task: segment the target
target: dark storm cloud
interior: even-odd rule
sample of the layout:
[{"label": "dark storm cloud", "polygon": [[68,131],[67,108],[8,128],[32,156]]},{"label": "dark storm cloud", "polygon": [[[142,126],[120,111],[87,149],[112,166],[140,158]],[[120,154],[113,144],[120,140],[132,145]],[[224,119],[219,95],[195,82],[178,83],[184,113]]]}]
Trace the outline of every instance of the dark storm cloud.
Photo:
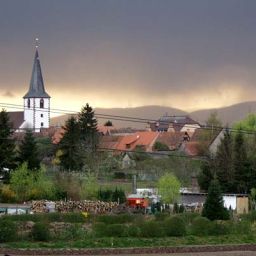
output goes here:
[{"label": "dark storm cloud", "polygon": [[[256,22],[256,1],[252,0],[243,1],[237,0],[195,0],[191,1],[179,0],[174,1],[160,0],[104,0],[43,0],[0,0],[0,89],[8,89],[23,93],[28,85],[31,73],[33,54],[33,41],[35,37],[40,37],[40,54],[44,77],[49,91],[74,90],[83,92],[89,90],[100,96],[109,89],[116,95],[130,92],[148,96],[153,95],[158,98],[174,95],[181,97],[184,93],[191,96],[202,93],[208,93],[216,98],[224,87],[232,91],[232,86],[240,86],[249,91],[249,95],[255,92],[256,44],[255,26]],[[246,96],[241,94],[241,100],[246,100]]]}]

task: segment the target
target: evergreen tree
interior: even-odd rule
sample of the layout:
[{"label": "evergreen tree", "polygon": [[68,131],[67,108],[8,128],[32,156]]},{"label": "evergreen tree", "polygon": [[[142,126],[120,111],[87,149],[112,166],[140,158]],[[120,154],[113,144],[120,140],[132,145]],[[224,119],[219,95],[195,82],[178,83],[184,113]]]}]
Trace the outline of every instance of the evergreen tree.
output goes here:
[{"label": "evergreen tree", "polygon": [[0,113],[0,172],[5,182],[8,182],[9,178],[9,172],[7,172],[5,168],[11,170],[15,168],[15,146],[14,141],[12,138],[13,131],[11,129],[11,122],[10,124],[8,113],[3,109]]},{"label": "evergreen tree", "polygon": [[88,103],[81,109],[81,111],[78,115],[78,121],[80,129],[80,137],[83,143],[86,150],[90,152],[95,152],[97,148],[99,140],[98,141],[97,121],[94,115],[94,111],[93,111],[92,107],[90,107]]},{"label": "evergreen tree", "polygon": [[83,160],[81,147],[80,138],[80,132],[78,123],[74,117],[72,116],[67,120],[65,125],[63,128],[65,131],[61,140],[59,144],[59,149],[61,153],[59,157],[61,169],[72,171],[73,170],[81,170],[83,166]]},{"label": "evergreen tree", "polygon": [[246,146],[243,134],[242,134],[240,130],[235,136],[234,151],[234,159],[233,163],[234,167],[234,179],[235,191],[233,192],[242,193],[248,193],[250,188],[249,189],[249,185],[251,170],[251,165],[247,156]]},{"label": "evergreen tree", "polygon": [[233,147],[232,149],[233,143],[232,138],[230,133],[227,128],[224,133],[224,137],[223,137],[219,146],[218,147],[215,158],[215,162],[216,166],[215,168],[217,177],[221,185],[221,188],[223,192],[234,192],[234,180],[233,159]]},{"label": "evergreen tree", "polygon": [[207,191],[212,180],[214,175],[214,170],[215,170],[213,166],[214,166],[214,162],[211,158],[209,161],[203,161],[201,165],[201,171],[197,179],[199,185],[202,190]]},{"label": "evergreen tree", "polygon": [[202,216],[207,218],[211,220],[225,220],[229,218],[228,210],[224,207],[224,204],[221,192],[221,190],[219,182],[216,177],[211,181],[211,183],[208,190],[208,194],[205,202],[203,207]]},{"label": "evergreen tree", "polygon": [[36,170],[40,168],[40,161],[38,155],[38,150],[37,145],[35,139],[31,130],[27,130],[25,134],[24,138],[20,146],[19,151],[19,161],[22,163],[27,162],[27,166],[29,170]]}]

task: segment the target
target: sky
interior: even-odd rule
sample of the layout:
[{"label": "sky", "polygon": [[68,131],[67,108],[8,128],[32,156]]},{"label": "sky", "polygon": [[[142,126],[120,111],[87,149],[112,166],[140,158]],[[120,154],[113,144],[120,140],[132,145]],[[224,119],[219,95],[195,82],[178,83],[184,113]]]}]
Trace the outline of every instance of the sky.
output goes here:
[{"label": "sky", "polygon": [[254,101],[256,97],[256,0],[106,0],[0,0],[0,102],[23,105],[23,97],[28,90],[35,50],[35,38],[39,38],[39,53],[46,91],[51,95],[51,104],[53,108],[79,111],[87,102],[94,107],[134,107],[148,105],[159,105],[191,110],[222,107],[245,101]]}]

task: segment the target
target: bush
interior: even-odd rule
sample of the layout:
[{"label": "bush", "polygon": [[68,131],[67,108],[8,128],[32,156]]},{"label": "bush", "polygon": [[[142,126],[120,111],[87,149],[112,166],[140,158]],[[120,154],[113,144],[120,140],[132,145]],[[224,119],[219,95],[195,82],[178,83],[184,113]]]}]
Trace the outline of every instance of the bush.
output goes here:
[{"label": "bush", "polygon": [[16,231],[16,227],[15,223],[9,220],[4,219],[0,219],[0,242],[10,242],[15,240],[17,234]]},{"label": "bush", "polygon": [[121,215],[105,215],[99,216],[95,219],[99,222],[102,222],[106,224],[118,224],[129,223],[133,222],[136,217],[135,215],[123,214],[119,214]]},{"label": "bush", "polygon": [[122,237],[126,235],[127,234],[126,230],[126,226],[122,224],[110,224],[112,225],[107,225],[105,230],[106,232],[106,236],[113,237]]},{"label": "bush", "polygon": [[168,146],[168,145],[165,144],[160,142],[156,142],[153,147],[154,150],[157,151],[169,151],[170,150]]},{"label": "bush", "polygon": [[141,231],[139,227],[138,226],[138,225],[133,224],[129,226],[126,228],[126,235],[129,237],[140,237],[141,235]]},{"label": "bush", "polygon": [[175,216],[165,220],[164,224],[165,228],[165,232],[167,236],[182,236],[186,235],[186,228],[184,220],[179,216]]},{"label": "bush", "polygon": [[171,216],[170,215],[169,213],[161,212],[157,212],[155,215],[155,220],[158,221],[163,221],[167,218]]},{"label": "bush", "polygon": [[211,230],[211,221],[208,219],[204,217],[196,217],[193,221],[191,226],[191,230],[190,230],[192,235],[201,236],[206,236],[210,234]]},{"label": "bush", "polygon": [[251,223],[249,221],[243,220],[242,221],[238,221],[238,222],[234,224],[234,228],[233,232],[236,234],[250,234],[252,231],[251,227]]},{"label": "bush", "polygon": [[107,225],[104,223],[95,223],[92,227],[92,229],[94,232],[96,236],[101,237],[105,237],[107,232],[106,233],[106,229]]},{"label": "bush", "polygon": [[225,221],[220,221],[222,222],[216,221],[215,221],[211,223],[211,227],[209,231],[209,235],[226,235],[232,233],[232,229],[233,223]]},{"label": "bush", "polygon": [[196,217],[200,217],[200,214],[198,213],[189,212],[185,212],[181,214],[176,215],[179,216],[183,219],[183,222],[184,220],[186,226],[191,225],[193,221]]},{"label": "bush", "polygon": [[144,237],[163,237],[165,234],[164,229],[160,222],[152,221],[147,221],[143,223],[139,226],[141,232],[141,236]]},{"label": "bush", "polygon": [[37,224],[36,222],[34,226],[33,226],[31,234],[34,241],[49,241],[50,237],[49,225],[48,227],[47,223],[42,222],[38,222]]},{"label": "bush", "polygon": [[87,233],[80,225],[76,224],[75,225],[71,225],[64,230],[59,234],[57,238],[59,238],[63,240],[73,240],[80,239],[84,238],[87,234]]}]

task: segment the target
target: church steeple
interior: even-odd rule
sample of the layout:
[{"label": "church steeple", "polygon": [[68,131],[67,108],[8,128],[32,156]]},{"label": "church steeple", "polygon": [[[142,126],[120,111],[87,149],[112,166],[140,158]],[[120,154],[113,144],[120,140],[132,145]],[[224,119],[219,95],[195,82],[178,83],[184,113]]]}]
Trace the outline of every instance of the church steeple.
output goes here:
[{"label": "church steeple", "polygon": [[38,39],[36,39],[36,50],[34,60],[32,73],[29,90],[28,91],[23,98],[24,98],[24,124],[22,128],[28,128],[32,129],[36,132],[40,132],[41,128],[49,128],[50,122],[50,97],[45,90],[44,85],[41,69],[38,51]]},{"label": "church steeple", "polygon": [[50,98],[50,97],[46,92],[44,86],[40,62],[39,58],[38,47],[38,39],[36,39],[36,50],[34,60],[32,73],[29,90],[24,96],[23,98]]}]

